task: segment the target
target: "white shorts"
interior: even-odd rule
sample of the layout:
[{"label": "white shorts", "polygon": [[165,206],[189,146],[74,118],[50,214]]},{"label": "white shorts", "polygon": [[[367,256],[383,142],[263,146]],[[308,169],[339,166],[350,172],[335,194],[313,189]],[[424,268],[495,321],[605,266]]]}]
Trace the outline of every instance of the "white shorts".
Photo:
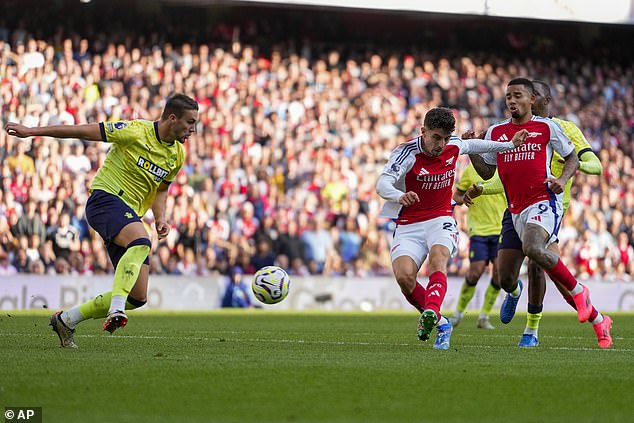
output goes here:
[{"label": "white shorts", "polygon": [[523,240],[523,235],[525,227],[529,223],[538,225],[545,229],[550,236],[546,244],[549,245],[558,240],[557,235],[562,221],[563,207],[561,201],[554,201],[544,200],[527,207],[518,214],[511,214],[514,227],[520,239]]},{"label": "white shorts", "polygon": [[402,256],[408,256],[414,260],[419,268],[425,260],[430,250],[433,245],[444,245],[449,251],[452,258],[457,253],[458,239],[458,233],[456,221],[450,216],[443,216],[426,221],[397,226],[394,233],[393,245],[391,249],[391,258],[392,262]]}]

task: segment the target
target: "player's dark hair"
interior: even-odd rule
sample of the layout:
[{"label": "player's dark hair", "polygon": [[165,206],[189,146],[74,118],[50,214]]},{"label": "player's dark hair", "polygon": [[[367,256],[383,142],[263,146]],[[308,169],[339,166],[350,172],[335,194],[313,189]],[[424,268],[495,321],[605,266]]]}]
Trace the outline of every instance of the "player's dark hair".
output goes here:
[{"label": "player's dark hair", "polygon": [[424,120],[424,127],[428,129],[439,129],[444,130],[450,133],[453,133],[455,129],[455,120],[454,116],[452,112],[449,108],[440,107],[429,110],[426,114]]},{"label": "player's dark hair", "polygon": [[199,110],[198,104],[195,100],[190,97],[183,94],[175,94],[168,99],[164,108],[161,118],[162,120],[166,120],[170,114],[174,114],[178,118],[182,117],[186,109],[187,110]]},{"label": "player's dark hair", "polygon": [[513,78],[507,85],[507,86],[516,85],[522,85],[526,87],[528,89],[529,93],[533,94],[534,92],[534,86],[531,80],[530,80],[526,78]]},{"label": "player's dark hair", "polygon": [[535,89],[538,84],[542,89],[542,91],[545,97],[550,98],[552,98],[550,85],[545,82],[540,80],[535,79],[531,81]]}]

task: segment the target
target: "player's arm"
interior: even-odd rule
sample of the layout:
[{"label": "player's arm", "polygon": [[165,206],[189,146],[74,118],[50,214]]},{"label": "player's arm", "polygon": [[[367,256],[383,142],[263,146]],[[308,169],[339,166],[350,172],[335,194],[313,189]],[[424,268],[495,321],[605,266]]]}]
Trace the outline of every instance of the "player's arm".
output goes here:
[{"label": "player's arm", "polygon": [[393,150],[388,161],[385,166],[376,183],[376,191],[379,196],[388,201],[400,204],[404,206],[409,206],[419,201],[419,197],[416,193],[411,191],[406,193],[397,188],[396,183],[403,178],[407,172],[412,166],[415,159],[411,153],[406,150],[412,148],[402,143],[400,146]]},{"label": "player's arm", "polygon": [[[527,137],[528,131],[524,129],[516,132],[511,141],[503,143],[496,141],[476,139],[462,140],[461,154],[468,154],[478,174],[485,180],[491,179],[495,173],[496,168],[495,161],[495,156],[492,156],[491,153],[503,152],[511,150],[523,144]],[[487,161],[476,154],[487,154]]]},{"label": "player's arm", "polygon": [[472,166],[467,166],[464,170],[458,181],[455,185],[455,190],[452,197],[455,202],[459,205],[464,204],[464,197],[466,192],[471,185],[474,181],[475,172]]},{"label": "player's arm", "polygon": [[[587,140],[578,126],[573,123],[568,121],[564,121],[560,119],[554,118],[553,121],[560,124],[566,136],[573,142],[575,150],[580,161],[579,170],[587,174],[598,175],[602,174],[603,168],[599,159],[595,154]],[[563,159],[558,161],[564,163]]]},{"label": "player's arm", "polygon": [[588,149],[582,151],[578,154],[579,160],[579,169],[583,172],[587,174],[596,175],[601,175],[603,172],[603,167],[600,160],[592,150]]},{"label": "player's arm", "polygon": [[406,193],[396,188],[395,185],[396,180],[393,176],[385,174],[381,174],[378,179],[376,185],[376,191],[379,196],[386,200],[406,206],[411,205],[419,201],[418,195],[412,191]]},{"label": "player's arm", "polygon": [[473,166],[480,177],[484,179],[484,180],[488,180],[492,178],[495,174],[497,166],[495,164],[491,164],[487,163],[483,157],[477,154],[470,154],[469,157]]},{"label": "player's arm", "polygon": [[75,138],[93,141],[104,141],[101,129],[99,124],[62,125],[57,125],[38,127],[29,127],[16,123],[10,122],[5,125],[5,129],[8,134],[21,138],[37,136],[45,136],[57,138]]},{"label": "player's arm", "polygon": [[464,199],[466,191],[463,191],[459,189],[456,189],[452,197],[456,204],[460,205],[464,204]]},{"label": "player's arm", "polygon": [[545,180],[549,185],[550,189],[556,194],[562,193],[567,182],[575,173],[579,166],[579,160],[577,156],[573,151],[564,158],[564,165],[561,176],[557,178],[550,177]]},{"label": "player's arm", "polygon": [[482,184],[482,195],[489,195],[500,194],[505,193],[504,187],[499,177],[497,177],[489,180]]},{"label": "player's arm", "polygon": [[490,153],[505,152],[513,149],[523,144],[527,137],[528,131],[524,129],[523,130],[516,132],[512,139],[507,142],[503,142],[479,139],[466,139],[462,140],[462,144],[460,147],[460,154],[475,154]]},{"label": "player's arm", "polygon": [[560,156],[564,157],[564,165],[562,171],[562,173],[559,178],[549,177],[545,181],[549,186],[552,191],[556,194],[562,193],[567,182],[574,174],[579,167],[579,160],[574,150],[573,143],[565,133],[560,125],[552,120],[547,120],[551,131],[551,137],[549,141],[554,149]]},{"label": "player's arm", "polygon": [[166,202],[168,194],[169,184],[163,181],[159,186],[154,200],[152,204],[152,209],[155,220],[155,225],[159,240],[164,239],[168,234],[170,230],[170,227],[166,220],[165,214],[166,208]]}]

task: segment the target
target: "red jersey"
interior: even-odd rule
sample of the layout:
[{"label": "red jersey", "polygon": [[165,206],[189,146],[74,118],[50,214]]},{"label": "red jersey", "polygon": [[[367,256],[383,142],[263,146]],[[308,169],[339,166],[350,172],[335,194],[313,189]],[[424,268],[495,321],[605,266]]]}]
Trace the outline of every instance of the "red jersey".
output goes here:
[{"label": "red jersey", "polygon": [[[509,150],[513,148],[513,144],[509,142],[502,144],[494,142],[481,140],[463,140],[453,135],[440,156],[430,156],[422,151],[422,138],[418,137],[398,146],[392,153],[388,162],[385,166],[380,178],[390,178],[395,192],[395,196],[387,196],[377,188],[379,195],[391,201],[386,202],[381,212],[380,216],[394,219],[398,224],[409,224],[429,220],[443,216],[451,216],[453,212],[452,195],[458,155],[465,154],[491,152]],[[410,191],[415,192],[418,196],[420,201],[408,207],[404,207],[397,202],[400,195]]]},{"label": "red jersey", "polygon": [[521,125],[513,124],[510,119],[492,126],[487,131],[485,139],[503,142],[510,140],[516,132],[526,129],[529,133],[524,144],[507,152],[489,153],[483,155],[484,161],[491,165],[497,165],[500,178],[504,187],[509,205],[509,212],[516,214],[531,205],[545,200],[562,202],[563,194],[555,194],[544,181],[548,177],[552,177],[551,168],[553,150],[565,158],[574,151],[574,146],[561,127],[553,120],[537,116],[533,116],[531,120]]}]

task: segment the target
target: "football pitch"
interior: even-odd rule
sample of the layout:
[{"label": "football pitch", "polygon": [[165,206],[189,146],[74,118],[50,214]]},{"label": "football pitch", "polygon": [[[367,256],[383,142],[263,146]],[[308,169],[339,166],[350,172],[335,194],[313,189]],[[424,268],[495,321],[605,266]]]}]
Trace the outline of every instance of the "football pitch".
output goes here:
[{"label": "football pitch", "polygon": [[42,407],[43,422],[410,422],[630,422],[634,413],[634,314],[614,314],[614,347],[610,350],[599,350],[590,324],[578,324],[574,314],[545,314],[540,329],[540,346],[532,350],[517,347],[526,316],[519,314],[507,327],[491,316],[497,330],[487,332],[475,328],[475,317],[467,316],[453,334],[450,351],[433,351],[431,342],[423,343],[416,341],[416,313],[292,313],[263,310],[234,310],[203,313],[131,313],[129,325],[112,336],[100,332],[101,321],[89,321],[79,326],[76,337],[79,350],[60,349],[57,337],[48,326],[48,315],[4,312],[0,316],[0,406]]}]

